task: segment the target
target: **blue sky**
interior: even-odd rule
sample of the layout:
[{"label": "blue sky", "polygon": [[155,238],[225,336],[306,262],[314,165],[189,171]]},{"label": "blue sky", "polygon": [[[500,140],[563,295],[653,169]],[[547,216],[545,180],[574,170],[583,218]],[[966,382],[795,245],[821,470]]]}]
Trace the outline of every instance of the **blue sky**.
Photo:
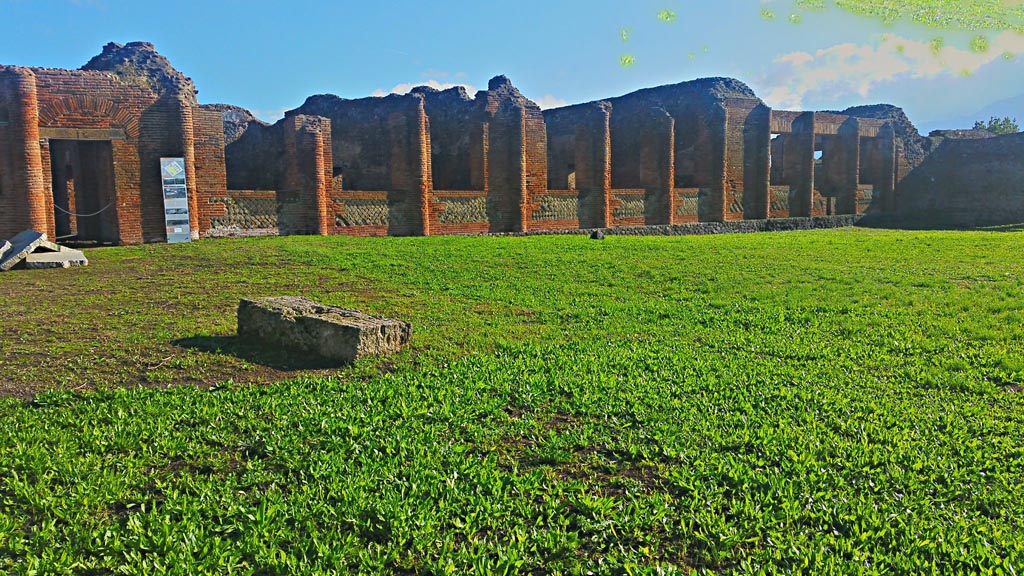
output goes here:
[{"label": "blue sky", "polygon": [[[178,69],[195,79],[203,103],[224,102],[241,105],[269,120],[298,105],[310,94],[332,93],[351,98],[380,94],[422,83],[484,87],[491,76],[504,73],[528,96],[546,107],[619,95],[636,89],[706,76],[736,76],[776,108],[835,109],[861,103],[890,102],[904,107],[916,123],[925,130],[952,122],[966,122],[994,102],[1019,99],[1000,108],[1024,121],[1024,35],[989,33],[993,48],[985,55],[968,50],[969,35],[942,33],[947,45],[938,57],[929,50],[928,41],[940,33],[909,24],[885,25],[834,9],[803,14],[801,23],[788,22],[792,0],[520,0],[504,3],[475,0],[286,2],[226,0],[153,2],[110,0],[0,0],[0,63],[71,68],[81,66],[108,41],[150,40]],[[677,15],[673,23],[660,20],[656,15],[667,8]],[[632,67],[619,64],[623,54],[636,58]],[[768,21],[760,13],[767,6],[778,16]],[[1019,56],[1004,59],[1006,50]]]}]

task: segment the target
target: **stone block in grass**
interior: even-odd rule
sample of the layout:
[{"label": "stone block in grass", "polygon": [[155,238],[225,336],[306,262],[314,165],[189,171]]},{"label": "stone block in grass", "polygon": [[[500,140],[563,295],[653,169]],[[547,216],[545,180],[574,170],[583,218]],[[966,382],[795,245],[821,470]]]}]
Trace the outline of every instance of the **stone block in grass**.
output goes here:
[{"label": "stone block in grass", "polygon": [[266,347],[282,347],[299,353],[322,358],[338,364],[348,364],[364,356],[377,356],[397,353],[410,341],[412,326],[406,321],[368,315],[358,311],[323,305],[302,297],[282,296],[241,300],[237,311],[238,335],[244,342]]}]

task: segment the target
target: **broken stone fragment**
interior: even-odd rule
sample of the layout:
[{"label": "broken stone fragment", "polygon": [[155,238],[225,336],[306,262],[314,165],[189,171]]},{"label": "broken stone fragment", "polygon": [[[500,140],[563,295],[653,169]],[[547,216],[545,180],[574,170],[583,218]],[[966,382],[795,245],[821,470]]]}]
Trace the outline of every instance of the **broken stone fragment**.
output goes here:
[{"label": "broken stone fragment", "polygon": [[411,339],[411,326],[408,322],[363,314],[358,311],[323,305],[302,297],[283,296],[241,300],[237,312],[238,336],[245,341],[263,346],[276,346],[319,357],[341,364],[348,364],[366,355],[389,355],[400,351]]},{"label": "broken stone fragment", "polygon": [[66,268],[84,266],[88,265],[88,261],[84,254],[80,251],[66,248],[62,248],[59,252],[38,252],[27,255],[25,259],[25,269],[31,269]]},{"label": "broken stone fragment", "polygon": [[8,241],[4,240],[0,244],[0,261],[2,261],[6,253],[11,249],[12,245]]},{"label": "broken stone fragment", "polygon": [[0,271],[8,271],[23,260],[37,248],[44,243],[48,244],[46,234],[32,230],[26,230],[13,237],[9,242],[11,246],[0,259]]}]

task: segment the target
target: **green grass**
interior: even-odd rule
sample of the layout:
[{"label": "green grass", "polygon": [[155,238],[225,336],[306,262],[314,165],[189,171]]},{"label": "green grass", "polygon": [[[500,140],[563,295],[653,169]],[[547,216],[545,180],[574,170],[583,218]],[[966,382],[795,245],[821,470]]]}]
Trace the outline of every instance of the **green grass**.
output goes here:
[{"label": "green grass", "polygon": [[[710,237],[588,239],[584,237],[368,239],[295,237],[95,250],[85,270],[0,275],[0,382],[13,397],[0,401],[0,574],[596,573],[1019,574],[1024,566],[1024,401],[1019,389],[1024,381],[1024,236],[1016,233],[919,233],[842,230]],[[413,348],[390,361],[368,360],[342,370],[312,369],[281,354],[254,350],[232,338],[237,297],[291,293],[413,321]]]}]

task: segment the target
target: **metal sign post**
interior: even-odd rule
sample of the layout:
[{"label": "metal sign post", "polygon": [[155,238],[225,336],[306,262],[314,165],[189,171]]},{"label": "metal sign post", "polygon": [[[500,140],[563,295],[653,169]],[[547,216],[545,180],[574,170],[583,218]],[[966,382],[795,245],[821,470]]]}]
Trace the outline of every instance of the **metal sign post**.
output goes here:
[{"label": "metal sign post", "polygon": [[168,243],[190,242],[191,238],[190,221],[185,166],[184,158],[160,158],[162,184],[165,212],[166,234]]}]

